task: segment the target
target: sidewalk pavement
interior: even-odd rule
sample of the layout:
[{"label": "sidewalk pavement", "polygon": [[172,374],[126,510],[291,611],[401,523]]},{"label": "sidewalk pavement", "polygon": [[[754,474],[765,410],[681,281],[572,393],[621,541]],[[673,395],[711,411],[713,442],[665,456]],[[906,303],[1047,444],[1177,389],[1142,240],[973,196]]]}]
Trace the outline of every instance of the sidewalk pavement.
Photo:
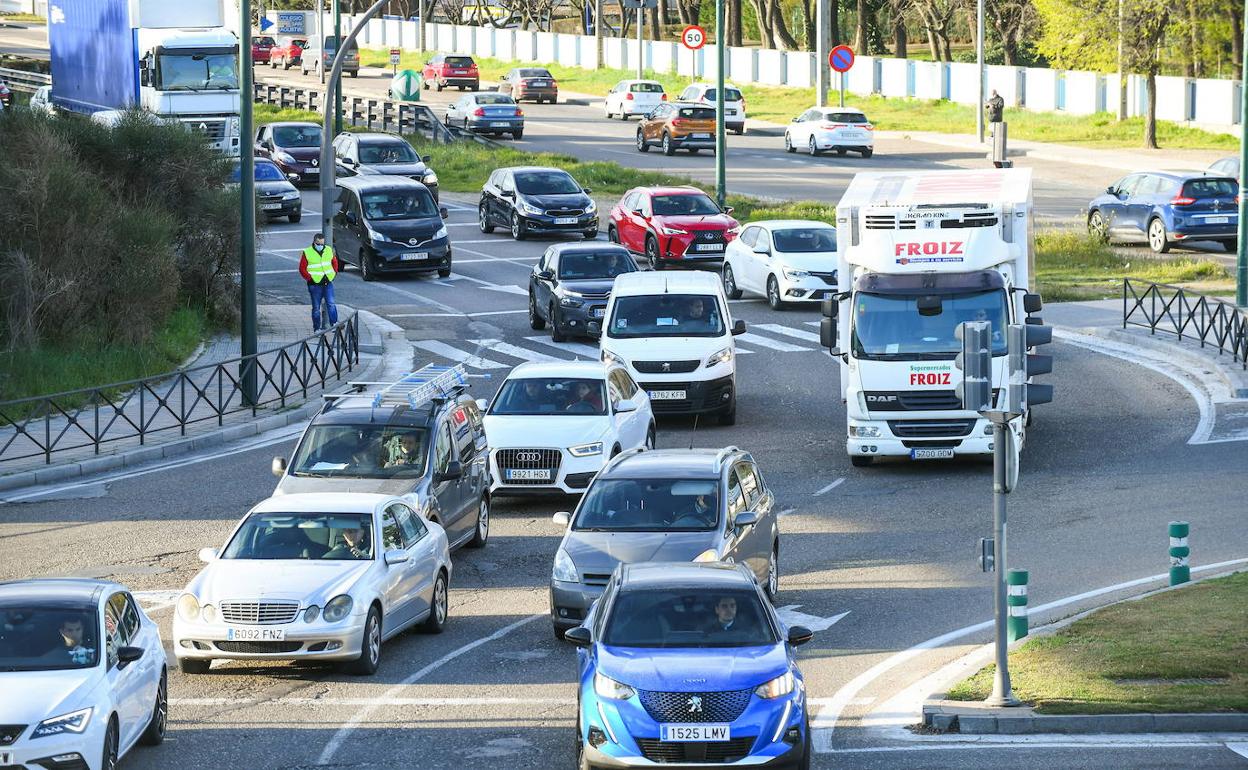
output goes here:
[{"label": "sidewalk pavement", "polygon": [[[377,379],[400,369],[410,371],[412,350],[399,326],[362,309],[359,313],[359,364],[336,375],[328,349],[313,342],[301,362],[298,348],[261,356],[260,362],[274,380],[285,383],[289,394],[283,407],[276,386],[260,373],[261,399],[276,399],[253,414],[250,409],[241,409],[241,394],[235,393],[223,406],[239,410],[217,419],[217,404],[206,401],[191,387],[182,388],[174,378],[150,385],[141,402],[136,392],[128,399],[124,393],[112,400],[114,404],[70,413],[72,420],[63,416],[45,422],[33,421],[25,427],[40,437],[65,435],[67,445],[87,444],[81,447],[53,452],[51,465],[28,438],[14,437],[15,429],[9,425],[0,430],[0,490],[8,490],[128,467],[252,436],[305,421],[320,409],[320,396],[350,382]],[[308,307],[301,305],[262,305],[258,307],[259,350],[263,353],[297,343],[311,335]],[[240,339],[233,334],[221,334],[208,341],[184,370],[225,362],[240,356]],[[232,379],[213,376],[218,370],[210,368],[188,377],[215,400],[219,385],[225,394],[233,388]],[[116,437],[96,449],[76,424],[91,432],[98,423],[104,437]],[[147,434],[141,444],[132,423],[145,425]],[[349,318],[355,309],[339,304],[339,319]],[[193,422],[181,430],[177,416],[185,412]],[[317,379],[305,389],[297,387],[301,379]],[[328,372],[322,388],[316,366]],[[34,455],[11,460],[5,455]]]}]

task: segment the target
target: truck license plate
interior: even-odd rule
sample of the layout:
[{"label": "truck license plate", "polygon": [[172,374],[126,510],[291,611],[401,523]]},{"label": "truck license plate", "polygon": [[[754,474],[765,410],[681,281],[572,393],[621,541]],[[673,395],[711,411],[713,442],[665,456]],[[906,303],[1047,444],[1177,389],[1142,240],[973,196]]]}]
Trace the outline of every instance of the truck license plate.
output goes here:
[{"label": "truck license plate", "polygon": [[430,255],[426,252],[413,252],[409,253],[404,253],[400,256],[402,261],[414,261],[427,259]]},{"label": "truck license plate", "polygon": [[687,396],[687,391],[683,390],[656,390],[648,392],[651,400],[684,400]]},{"label": "truck license plate", "polygon": [[660,740],[666,742],[721,742],[730,740],[730,725],[726,724],[660,724]]},{"label": "truck license plate", "polygon": [[227,631],[227,640],[234,641],[284,641],[285,630],[281,628],[241,628],[229,627]]},{"label": "truck license plate", "polygon": [[911,450],[911,459],[917,460],[932,459],[951,459],[955,456],[953,447],[944,447],[942,448],[917,448]]},{"label": "truck license plate", "polygon": [[603,318],[605,314],[605,307],[596,307],[592,309],[592,316],[595,318]]},{"label": "truck license plate", "polygon": [[0,751],[0,763],[3,763],[5,765],[11,765],[15,764],[14,754],[11,752]]}]

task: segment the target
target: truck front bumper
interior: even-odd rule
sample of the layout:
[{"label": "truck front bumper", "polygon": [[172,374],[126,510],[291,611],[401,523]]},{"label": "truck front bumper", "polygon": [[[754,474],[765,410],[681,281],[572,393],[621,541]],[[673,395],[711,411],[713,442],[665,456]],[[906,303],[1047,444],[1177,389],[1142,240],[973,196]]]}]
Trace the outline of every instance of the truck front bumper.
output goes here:
[{"label": "truck front bumper", "polygon": [[[951,457],[970,455],[990,455],[994,449],[991,423],[985,419],[951,418],[947,420],[869,420],[851,419],[849,423],[850,434],[847,438],[847,453],[851,456],[864,456],[908,457],[912,459],[947,459]],[[953,430],[958,423],[969,424],[966,430]],[[950,426],[946,435],[936,435],[946,426]]]}]

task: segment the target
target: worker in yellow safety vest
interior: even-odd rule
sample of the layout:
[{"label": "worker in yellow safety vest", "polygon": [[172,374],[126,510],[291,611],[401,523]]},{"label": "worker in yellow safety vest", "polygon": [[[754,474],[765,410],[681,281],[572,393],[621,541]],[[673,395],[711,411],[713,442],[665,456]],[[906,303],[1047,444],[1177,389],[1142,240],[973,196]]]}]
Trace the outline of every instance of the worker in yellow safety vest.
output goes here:
[{"label": "worker in yellow safety vest", "polygon": [[329,321],[323,328],[328,328],[337,324],[338,320],[333,288],[333,282],[340,268],[332,247],[326,246],[324,235],[318,232],[313,237],[312,245],[303,251],[299,267],[300,273],[307,283],[312,305],[312,317],[314,332],[322,330],[322,301],[327,307]]}]

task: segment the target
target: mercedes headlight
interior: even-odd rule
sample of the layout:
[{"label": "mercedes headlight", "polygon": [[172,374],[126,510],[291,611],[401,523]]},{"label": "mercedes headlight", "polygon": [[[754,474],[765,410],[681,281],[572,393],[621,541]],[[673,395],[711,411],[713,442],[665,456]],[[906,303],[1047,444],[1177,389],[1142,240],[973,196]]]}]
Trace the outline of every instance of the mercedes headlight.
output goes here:
[{"label": "mercedes headlight", "polygon": [[281,151],[277,151],[273,153],[273,158],[278,161],[287,164],[293,164],[297,162],[295,158],[287,152]]},{"label": "mercedes headlight", "polygon": [[431,172],[424,175],[422,182],[427,185],[436,185],[438,182],[438,176],[434,173]]},{"label": "mercedes headlight", "polygon": [[809,277],[810,273],[808,271],[784,268],[783,272],[786,278],[790,280],[796,280]]},{"label": "mercedes headlight", "polygon": [[594,681],[594,685],[595,693],[601,697],[616,700],[625,700],[634,696],[635,692],[634,688],[610,678],[596,671]]},{"label": "mercedes headlight", "polygon": [[69,733],[80,734],[84,732],[89,722],[93,709],[89,707],[43,720],[38,724],[31,734],[32,739]]},{"label": "mercedes headlight", "polygon": [[880,438],[880,428],[876,426],[859,426],[851,425],[849,428],[849,434],[851,437],[866,438]]},{"label": "mercedes headlight", "polygon": [[204,622],[209,623],[214,623],[218,620],[216,608],[209,604],[207,605],[203,605],[201,609],[201,617]]},{"label": "mercedes headlight", "polygon": [[732,347],[727,347],[715,352],[709,356],[705,365],[707,369],[715,366],[720,363],[728,363],[733,360],[734,354]]},{"label": "mercedes headlight", "polygon": [[283,194],[283,200],[296,200],[300,198],[300,193],[297,191],[290,191]]},{"label": "mercedes headlight", "polygon": [[627,367],[627,361],[620,356],[611,352],[611,351],[604,349],[601,352],[601,360],[607,364],[616,364]]},{"label": "mercedes headlight", "polygon": [[517,203],[519,208],[526,213],[535,216],[539,216],[544,214],[544,210],[532,205],[526,201],[521,200]]},{"label": "mercedes headlight", "polygon": [[720,557],[718,553],[715,549],[708,549],[694,557],[693,562],[715,562],[720,560]]},{"label": "mercedes headlight", "polygon": [[579,582],[579,578],[577,572],[575,564],[566,551],[561,548],[557,553],[554,562],[552,577],[555,581],[573,583]]},{"label": "mercedes headlight", "polygon": [[350,614],[353,604],[352,598],[348,595],[343,594],[331,599],[326,605],[322,613],[325,622],[330,623],[335,623],[344,619]]},{"label": "mercedes headlight", "polygon": [[796,684],[796,679],[790,670],[784,674],[758,686],[755,690],[755,694],[764,699],[774,699],[788,694],[792,692]]},{"label": "mercedes headlight", "polygon": [[569,447],[568,451],[575,457],[585,457],[601,455],[603,450],[603,442],[595,442]]},{"label": "mercedes headlight", "polygon": [[310,606],[303,612],[303,619],[305,623],[312,623],[316,621],[320,615],[320,609],[316,606]]},{"label": "mercedes headlight", "polygon": [[434,240],[442,238],[447,238],[449,234],[447,229],[445,225],[443,225],[435,232],[432,238]]},{"label": "mercedes headlight", "polygon": [[199,619],[201,614],[201,607],[197,599],[194,595],[188,593],[183,595],[179,598],[177,606],[178,613],[184,620],[191,621],[195,621]]},{"label": "mercedes headlight", "polygon": [[688,234],[688,231],[686,230],[664,226],[660,226],[659,229],[662,234],[671,236],[676,235],[683,235]]}]

